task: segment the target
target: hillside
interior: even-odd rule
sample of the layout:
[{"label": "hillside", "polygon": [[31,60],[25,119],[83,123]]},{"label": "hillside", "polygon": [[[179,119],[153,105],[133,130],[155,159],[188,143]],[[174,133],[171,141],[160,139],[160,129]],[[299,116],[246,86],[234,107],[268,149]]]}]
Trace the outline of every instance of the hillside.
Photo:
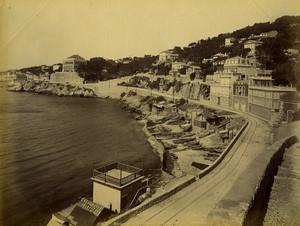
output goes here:
[{"label": "hillside", "polygon": [[[206,58],[210,58],[217,53],[227,53],[231,57],[239,55],[240,56],[246,57],[247,53],[243,47],[243,43],[251,37],[258,35],[265,32],[276,31],[278,32],[276,38],[264,39],[262,44],[258,49],[258,53],[257,57],[261,62],[263,64],[264,68],[273,70],[273,78],[275,79],[275,83],[284,85],[292,83],[300,87],[299,81],[297,79],[296,75],[300,73],[299,63],[298,60],[291,60],[285,55],[285,50],[291,48],[300,50],[300,16],[284,16],[277,19],[273,22],[259,23],[237,30],[231,33],[221,34],[216,37],[206,39],[206,40],[201,39],[200,41],[190,43],[187,47],[174,47],[173,51],[179,55],[179,59],[183,60],[185,59],[194,61],[203,68],[206,68],[212,65],[206,65],[202,63],[202,60]],[[224,45],[225,39],[233,36],[237,41],[231,46],[227,47]],[[207,71],[211,72],[214,70],[209,70]],[[240,43],[239,40],[243,39]]]},{"label": "hillside", "polygon": [[[257,54],[257,58],[263,66],[263,68],[273,70],[273,76],[276,84],[280,85],[295,84],[300,88],[300,83],[296,76],[300,74],[300,68],[298,60],[299,56],[292,59],[285,54],[285,49],[296,49],[300,50],[300,16],[284,16],[277,19],[273,22],[259,23],[225,34],[221,34],[216,37],[209,38],[205,40],[202,39],[191,43],[186,47],[174,47],[173,51],[179,55],[179,60],[192,61],[196,65],[202,66],[202,77],[212,73],[216,70],[211,63],[202,63],[203,59],[211,58],[214,54],[221,53],[227,53],[229,57],[238,56],[246,57],[248,50],[244,48],[244,42],[265,32],[278,31],[276,38],[268,38],[262,40],[263,44],[258,49]],[[170,63],[156,64],[158,56],[145,55],[144,57],[129,57],[114,61],[100,57],[94,57],[87,61],[87,66],[80,69],[80,75],[87,80],[97,81],[98,80],[107,80],[112,78],[121,77],[134,74],[140,72],[147,72],[156,70],[158,74],[167,75],[171,67]],[[20,71],[24,73],[28,71],[38,76],[45,72],[41,66],[21,69]],[[224,46],[225,38],[233,37],[236,41],[230,46]],[[51,65],[46,71],[52,72]]]},{"label": "hillside", "polygon": [[179,47],[174,47],[174,52],[178,53],[181,59],[192,59],[200,63],[205,58],[209,58],[213,55],[220,52],[224,53],[228,53],[230,57],[242,54],[242,49],[238,43],[230,47],[225,47],[224,42],[226,38],[233,37],[236,39],[247,38],[253,35],[258,35],[262,33],[271,31],[275,30],[279,32],[276,38],[276,42],[282,51],[285,49],[299,47],[295,42],[300,41],[300,16],[284,16],[277,19],[272,23],[268,22],[264,23],[257,23],[251,26],[246,27],[235,31],[231,33],[220,34],[216,37],[209,38],[205,40],[202,39],[196,42],[192,42],[186,47],[181,48]]}]

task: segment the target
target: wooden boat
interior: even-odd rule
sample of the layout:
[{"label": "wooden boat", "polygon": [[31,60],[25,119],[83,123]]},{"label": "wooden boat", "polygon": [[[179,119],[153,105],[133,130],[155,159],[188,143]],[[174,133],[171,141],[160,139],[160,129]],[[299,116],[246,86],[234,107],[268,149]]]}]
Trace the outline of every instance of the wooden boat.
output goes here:
[{"label": "wooden boat", "polygon": [[[186,143],[189,145],[199,145],[199,141],[195,140],[193,140]],[[201,145],[200,144],[200,146],[201,146]]]},{"label": "wooden boat", "polygon": [[172,139],[174,137],[171,135],[156,135],[155,137],[157,138],[155,139],[164,140]]},{"label": "wooden boat", "polygon": [[209,157],[219,157],[219,154],[208,152],[207,155]]},{"label": "wooden boat", "polygon": [[193,137],[180,137],[179,140],[186,142],[193,141],[197,138]]},{"label": "wooden boat", "polygon": [[165,149],[172,149],[177,148],[177,145],[175,144],[163,143]]},{"label": "wooden boat", "polygon": [[182,144],[186,142],[179,139],[173,139],[173,143],[176,144]]},{"label": "wooden boat", "polygon": [[193,150],[202,150],[203,148],[201,146],[197,145],[191,145],[187,144],[187,147]]}]

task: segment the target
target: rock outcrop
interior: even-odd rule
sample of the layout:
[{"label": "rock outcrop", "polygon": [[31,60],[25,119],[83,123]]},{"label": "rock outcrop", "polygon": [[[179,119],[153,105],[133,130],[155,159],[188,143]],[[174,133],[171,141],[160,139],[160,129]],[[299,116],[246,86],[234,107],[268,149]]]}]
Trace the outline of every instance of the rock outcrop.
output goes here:
[{"label": "rock outcrop", "polygon": [[44,81],[39,81],[30,80],[26,81],[12,81],[8,83],[8,91],[22,92],[23,91],[28,92],[32,92],[40,94],[44,94],[62,96],[66,96],[85,97],[90,98],[96,96],[92,89],[85,88],[80,86],[75,86],[68,84],[59,84],[51,83]]}]

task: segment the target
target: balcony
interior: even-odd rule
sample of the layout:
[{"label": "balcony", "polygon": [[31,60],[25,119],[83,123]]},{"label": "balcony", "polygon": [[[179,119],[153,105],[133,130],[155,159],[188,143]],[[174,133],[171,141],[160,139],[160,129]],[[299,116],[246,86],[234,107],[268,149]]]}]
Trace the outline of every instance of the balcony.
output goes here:
[{"label": "balcony", "polygon": [[105,165],[98,168],[94,168],[92,180],[102,183],[105,183],[115,185],[119,187],[121,187],[137,179],[142,177],[142,169],[141,169],[131,166],[118,162],[113,162],[115,163],[110,163]]},{"label": "balcony", "polygon": [[281,92],[288,91],[286,92],[296,91],[296,87],[290,86],[270,86],[254,85],[250,85],[249,88],[250,89],[263,90],[276,92],[276,91]]},{"label": "balcony", "polygon": [[257,75],[259,76],[254,76],[250,77],[250,79],[255,80],[259,80],[270,81],[274,80],[274,78],[273,80],[271,75],[269,76],[270,75],[265,76],[261,76]]}]

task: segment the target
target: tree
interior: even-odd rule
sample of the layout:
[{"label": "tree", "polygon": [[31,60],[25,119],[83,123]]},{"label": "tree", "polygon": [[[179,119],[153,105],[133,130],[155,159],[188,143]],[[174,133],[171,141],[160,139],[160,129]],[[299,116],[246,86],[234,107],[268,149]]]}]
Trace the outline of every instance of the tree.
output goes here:
[{"label": "tree", "polygon": [[206,75],[211,74],[215,73],[214,72],[214,68],[212,62],[207,62],[209,63],[205,63],[201,65],[202,70],[201,71],[201,75],[202,77],[206,77]]},{"label": "tree", "polygon": [[276,65],[272,73],[273,78],[275,79],[274,82],[275,85],[289,85],[294,84],[296,85],[298,90],[299,90],[300,86],[300,82],[297,75],[299,75],[300,71],[299,63],[298,63],[294,61],[286,61],[286,62]]},{"label": "tree", "polygon": [[193,73],[191,73],[190,76],[190,80],[193,81],[194,80],[196,76],[195,72]]}]

